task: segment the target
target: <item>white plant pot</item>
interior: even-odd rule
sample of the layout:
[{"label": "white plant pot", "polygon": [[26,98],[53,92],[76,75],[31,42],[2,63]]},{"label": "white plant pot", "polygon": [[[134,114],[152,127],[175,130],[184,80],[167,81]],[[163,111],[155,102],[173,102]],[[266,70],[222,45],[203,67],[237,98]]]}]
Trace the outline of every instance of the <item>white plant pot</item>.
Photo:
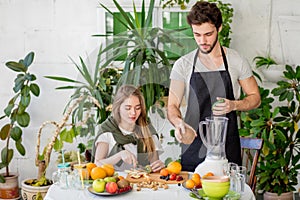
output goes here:
[{"label": "white plant pot", "polygon": [[41,186],[37,187],[35,186],[31,186],[25,183],[25,182],[30,179],[25,179],[27,180],[23,180],[21,184],[22,187],[21,190],[22,199],[25,200],[35,200],[38,192],[40,192],[40,193],[42,196],[44,198],[48,190],[51,185],[47,186]]},{"label": "white plant pot", "polygon": [[281,80],[285,80],[283,72],[285,71],[285,65],[271,65],[267,68],[264,66],[260,68],[260,70],[264,77],[265,81],[270,82],[276,83]]}]

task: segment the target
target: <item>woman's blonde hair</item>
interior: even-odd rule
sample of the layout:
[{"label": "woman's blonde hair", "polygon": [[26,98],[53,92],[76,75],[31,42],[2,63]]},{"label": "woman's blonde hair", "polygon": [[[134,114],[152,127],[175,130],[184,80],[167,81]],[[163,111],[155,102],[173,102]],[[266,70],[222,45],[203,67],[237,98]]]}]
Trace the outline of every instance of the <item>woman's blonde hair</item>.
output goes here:
[{"label": "woman's blonde hair", "polygon": [[152,137],[152,135],[148,127],[147,113],[146,110],[144,98],[139,88],[136,87],[132,85],[122,85],[115,94],[112,106],[112,113],[115,120],[119,123],[121,122],[120,109],[121,104],[128,98],[131,96],[134,96],[138,98],[140,102],[141,109],[141,113],[136,121],[135,132],[136,136],[141,139],[142,139],[144,146],[144,151],[150,153],[155,151],[155,146]]}]

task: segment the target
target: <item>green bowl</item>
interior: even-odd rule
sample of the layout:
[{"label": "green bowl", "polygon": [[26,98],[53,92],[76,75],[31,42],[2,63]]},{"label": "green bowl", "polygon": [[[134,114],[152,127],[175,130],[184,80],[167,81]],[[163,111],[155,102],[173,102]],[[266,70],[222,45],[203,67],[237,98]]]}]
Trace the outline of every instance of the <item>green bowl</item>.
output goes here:
[{"label": "green bowl", "polygon": [[202,188],[205,194],[211,199],[220,199],[224,197],[229,191],[230,187],[230,183],[229,178],[228,176],[209,176],[211,177],[206,177],[201,179],[202,184]]}]

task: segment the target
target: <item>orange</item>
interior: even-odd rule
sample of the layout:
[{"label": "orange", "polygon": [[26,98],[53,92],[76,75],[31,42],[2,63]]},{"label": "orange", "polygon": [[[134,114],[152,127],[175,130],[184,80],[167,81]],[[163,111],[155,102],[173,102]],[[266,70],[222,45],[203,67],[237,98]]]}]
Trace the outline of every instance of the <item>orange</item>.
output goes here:
[{"label": "orange", "polygon": [[160,170],[160,175],[163,176],[168,176],[169,172],[166,168],[164,168]]},{"label": "orange", "polygon": [[199,174],[198,173],[194,173],[191,178],[195,183],[196,188],[198,185],[199,187],[201,183],[201,179]]},{"label": "orange", "polygon": [[167,166],[167,169],[171,175],[171,173],[179,174],[181,171],[182,167],[181,163],[180,163],[176,161],[174,161],[170,162]]},{"label": "orange", "polygon": [[109,177],[114,175],[115,170],[114,169],[113,165],[109,164],[104,164],[100,166],[102,167],[100,168],[103,168],[106,172],[107,176],[109,176]]},{"label": "orange", "polygon": [[122,176],[118,176],[119,180],[121,180],[125,178]]},{"label": "orange", "polygon": [[213,176],[215,175],[211,172],[206,173],[203,177],[204,178],[209,176]]},{"label": "orange", "polygon": [[185,183],[186,188],[191,189],[195,187],[195,183],[192,179],[188,179]]},{"label": "orange", "polygon": [[91,171],[91,177],[93,180],[98,179],[105,178],[107,175],[105,170],[101,167],[94,167]]},{"label": "orange", "polygon": [[89,173],[89,176],[91,176],[91,170],[95,167],[96,167],[98,166],[94,163],[90,163],[92,162],[88,163],[87,162],[86,167]]}]

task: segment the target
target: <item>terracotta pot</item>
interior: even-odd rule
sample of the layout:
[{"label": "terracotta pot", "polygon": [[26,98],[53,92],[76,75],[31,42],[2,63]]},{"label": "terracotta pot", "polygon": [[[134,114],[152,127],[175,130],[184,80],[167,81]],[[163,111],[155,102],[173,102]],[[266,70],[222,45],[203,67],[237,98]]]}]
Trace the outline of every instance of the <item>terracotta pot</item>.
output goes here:
[{"label": "terracotta pot", "polygon": [[263,196],[263,199],[266,200],[293,200],[293,192],[290,192],[282,193],[279,197],[277,193],[265,192]]},{"label": "terracotta pot", "polygon": [[27,180],[31,180],[30,179],[26,179],[21,182],[21,187],[22,185],[21,191],[22,199],[25,200],[35,200],[38,193],[40,193],[43,198],[44,198],[48,190],[51,185],[45,186],[31,186],[25,183]]},{"label": "terracotta pot", "polygon": [[[18,174],[16,173],[10,173],[10,175],[9,177],[5,177],[5,183],[0,183],[0,199],[5,199],[16,200],[20,198],[19,189],[18,178]],[[5,175],[5,173],[0,174],[3,175]]]}]

